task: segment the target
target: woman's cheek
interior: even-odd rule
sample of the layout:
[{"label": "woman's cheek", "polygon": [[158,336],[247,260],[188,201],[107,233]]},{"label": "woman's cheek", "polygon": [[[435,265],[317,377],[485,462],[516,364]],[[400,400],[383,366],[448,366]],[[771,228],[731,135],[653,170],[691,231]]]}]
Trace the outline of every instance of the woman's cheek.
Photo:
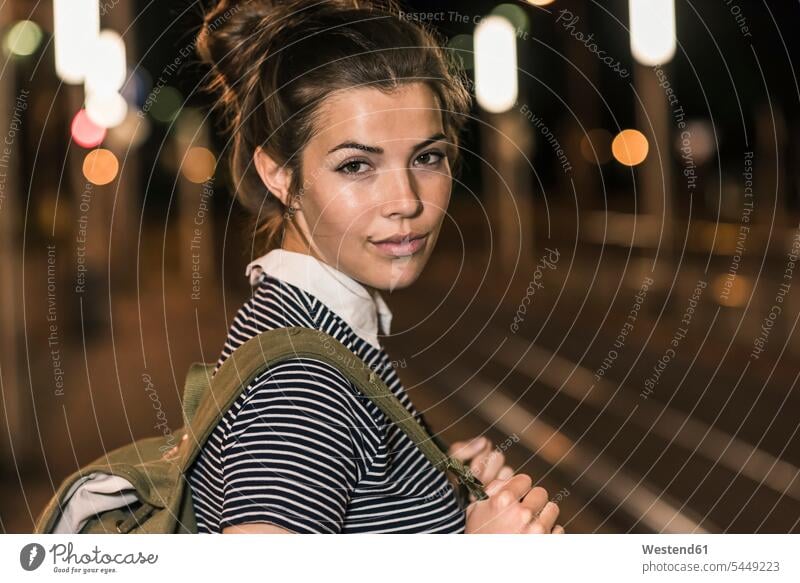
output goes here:
[{"label": "woman's cheek", "polygon": [[336,241],[337,247],[348,241],[360,240],[366,237],[367,229],[371,223],[373,215],[370,211],[369,205],[358,195],[350,194],[336,198],[329,203],[324,210],[321,218],[319,231],[323,231],[327,239],[331,241]]},{"label": "woman's cheek", "polygon": [[431,208],[431,212],[441,214],[445,214],[450,198],[452,186],[452,181],[449,176],[437,175],[431,182],[426,189],[426,195],[424,198]]},{"label": "woman's cheek", "polygon": [[351,179],[337,186],[332,192],[337,192],[336,199],[329,204],[328,207],[334,207],[342,210],[342,214],[352,218],[368,211],[369,206],[375,202],[379,196],[379,188],[364,181],[359,181]]},{"label": "woman's cheek", "polygon": [[353,220],[356,220],[364,205],[364,196],[350,185],[344,186],[332,182],[320,186],[321,190],[316,194],[328,194],[324,197],[317,196],[316,203],[320,226],[325,225],[327,229],[336,229],[344,231],[348,229]]}]

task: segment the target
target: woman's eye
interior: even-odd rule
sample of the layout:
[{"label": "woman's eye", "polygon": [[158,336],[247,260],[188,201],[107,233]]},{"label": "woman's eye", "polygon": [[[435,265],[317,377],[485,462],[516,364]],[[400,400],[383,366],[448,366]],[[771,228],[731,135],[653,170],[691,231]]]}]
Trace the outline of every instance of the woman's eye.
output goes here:
[{"label": "woman's eye", "polygon": [[416,158],[418,162],[419,161],[422,165],[428,165],[430,166],[438,164],[445,156],[443,153],[435,151],[431,151],[422,154]]},{"label": "woman's eye", "polygon": [[336,170],[345,174],[358,174],[362,173],[367,170],[361,168],[370,166],[366,162],[358,160],[354,160],[344,163]]}]

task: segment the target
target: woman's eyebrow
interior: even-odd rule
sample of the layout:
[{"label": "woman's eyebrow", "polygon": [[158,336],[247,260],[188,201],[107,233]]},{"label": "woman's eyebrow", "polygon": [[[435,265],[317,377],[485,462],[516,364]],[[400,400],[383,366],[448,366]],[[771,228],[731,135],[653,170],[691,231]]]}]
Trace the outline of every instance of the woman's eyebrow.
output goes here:
[{"label": "woman's eyebrow", "polygon": [[[371,146],[352,141],[347,141],[341,143],[329,150],[327,154],[330,154],[340,149],[356,149],[367,152],[378,154],[383,154],[385,149],[375,146]],[[439,132],[419,143],[414,146],[413,150],[418,150],[432,143],[446,138],[444,133]]]}]

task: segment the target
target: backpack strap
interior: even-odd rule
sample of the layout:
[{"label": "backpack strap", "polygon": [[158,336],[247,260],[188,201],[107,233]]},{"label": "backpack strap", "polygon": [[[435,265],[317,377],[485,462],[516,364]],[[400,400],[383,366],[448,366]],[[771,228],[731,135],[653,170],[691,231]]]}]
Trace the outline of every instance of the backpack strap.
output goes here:
[{"label": "backpack strap", "polygon": [[183,398],[181,402],[183,415],[184,425],[188,426],[191,422],[203,397],[208,393],[214,369],[216,365],[203,362],[196,362],[191,364],[186,376],[184,387]]},{"label": "backpack strap", "polygon": [[[378,375],[350,350],[333,337],[321,331],[302,327],[289,327],[269,330],[249,339],[225,360],[212,378],[207,367],[214,366],[197,363],[189,370],[186,389],[191,399],[197,399],[196,407],[190,403],[184,406],[185,412],[189,412],[186,428],[197,444],[205,443],[216,426],[244,388],[257,376],[281,360],[298,357],[309,357],[326,362],[337,368],[395,424],[401,429],[435,467],[442,471],[452,470],[460,482],[480,501],[487,498],[483,485],[462,462],[445,454],[435,440],[398,400]],[[184,473],[200,453],[200,447],[190,447],[179,462]]]}]

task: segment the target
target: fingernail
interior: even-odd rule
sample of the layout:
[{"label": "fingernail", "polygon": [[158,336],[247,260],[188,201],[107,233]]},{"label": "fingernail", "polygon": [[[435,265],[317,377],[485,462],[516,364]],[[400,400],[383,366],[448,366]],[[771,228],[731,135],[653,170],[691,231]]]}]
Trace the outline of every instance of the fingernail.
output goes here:
[{"label": "fingernail", "polygon": [[486,438],[484,437],[479,437],[474,441],[474,445],[477,446],[481,446],[481,447],[485,446],[486,442]]}]

